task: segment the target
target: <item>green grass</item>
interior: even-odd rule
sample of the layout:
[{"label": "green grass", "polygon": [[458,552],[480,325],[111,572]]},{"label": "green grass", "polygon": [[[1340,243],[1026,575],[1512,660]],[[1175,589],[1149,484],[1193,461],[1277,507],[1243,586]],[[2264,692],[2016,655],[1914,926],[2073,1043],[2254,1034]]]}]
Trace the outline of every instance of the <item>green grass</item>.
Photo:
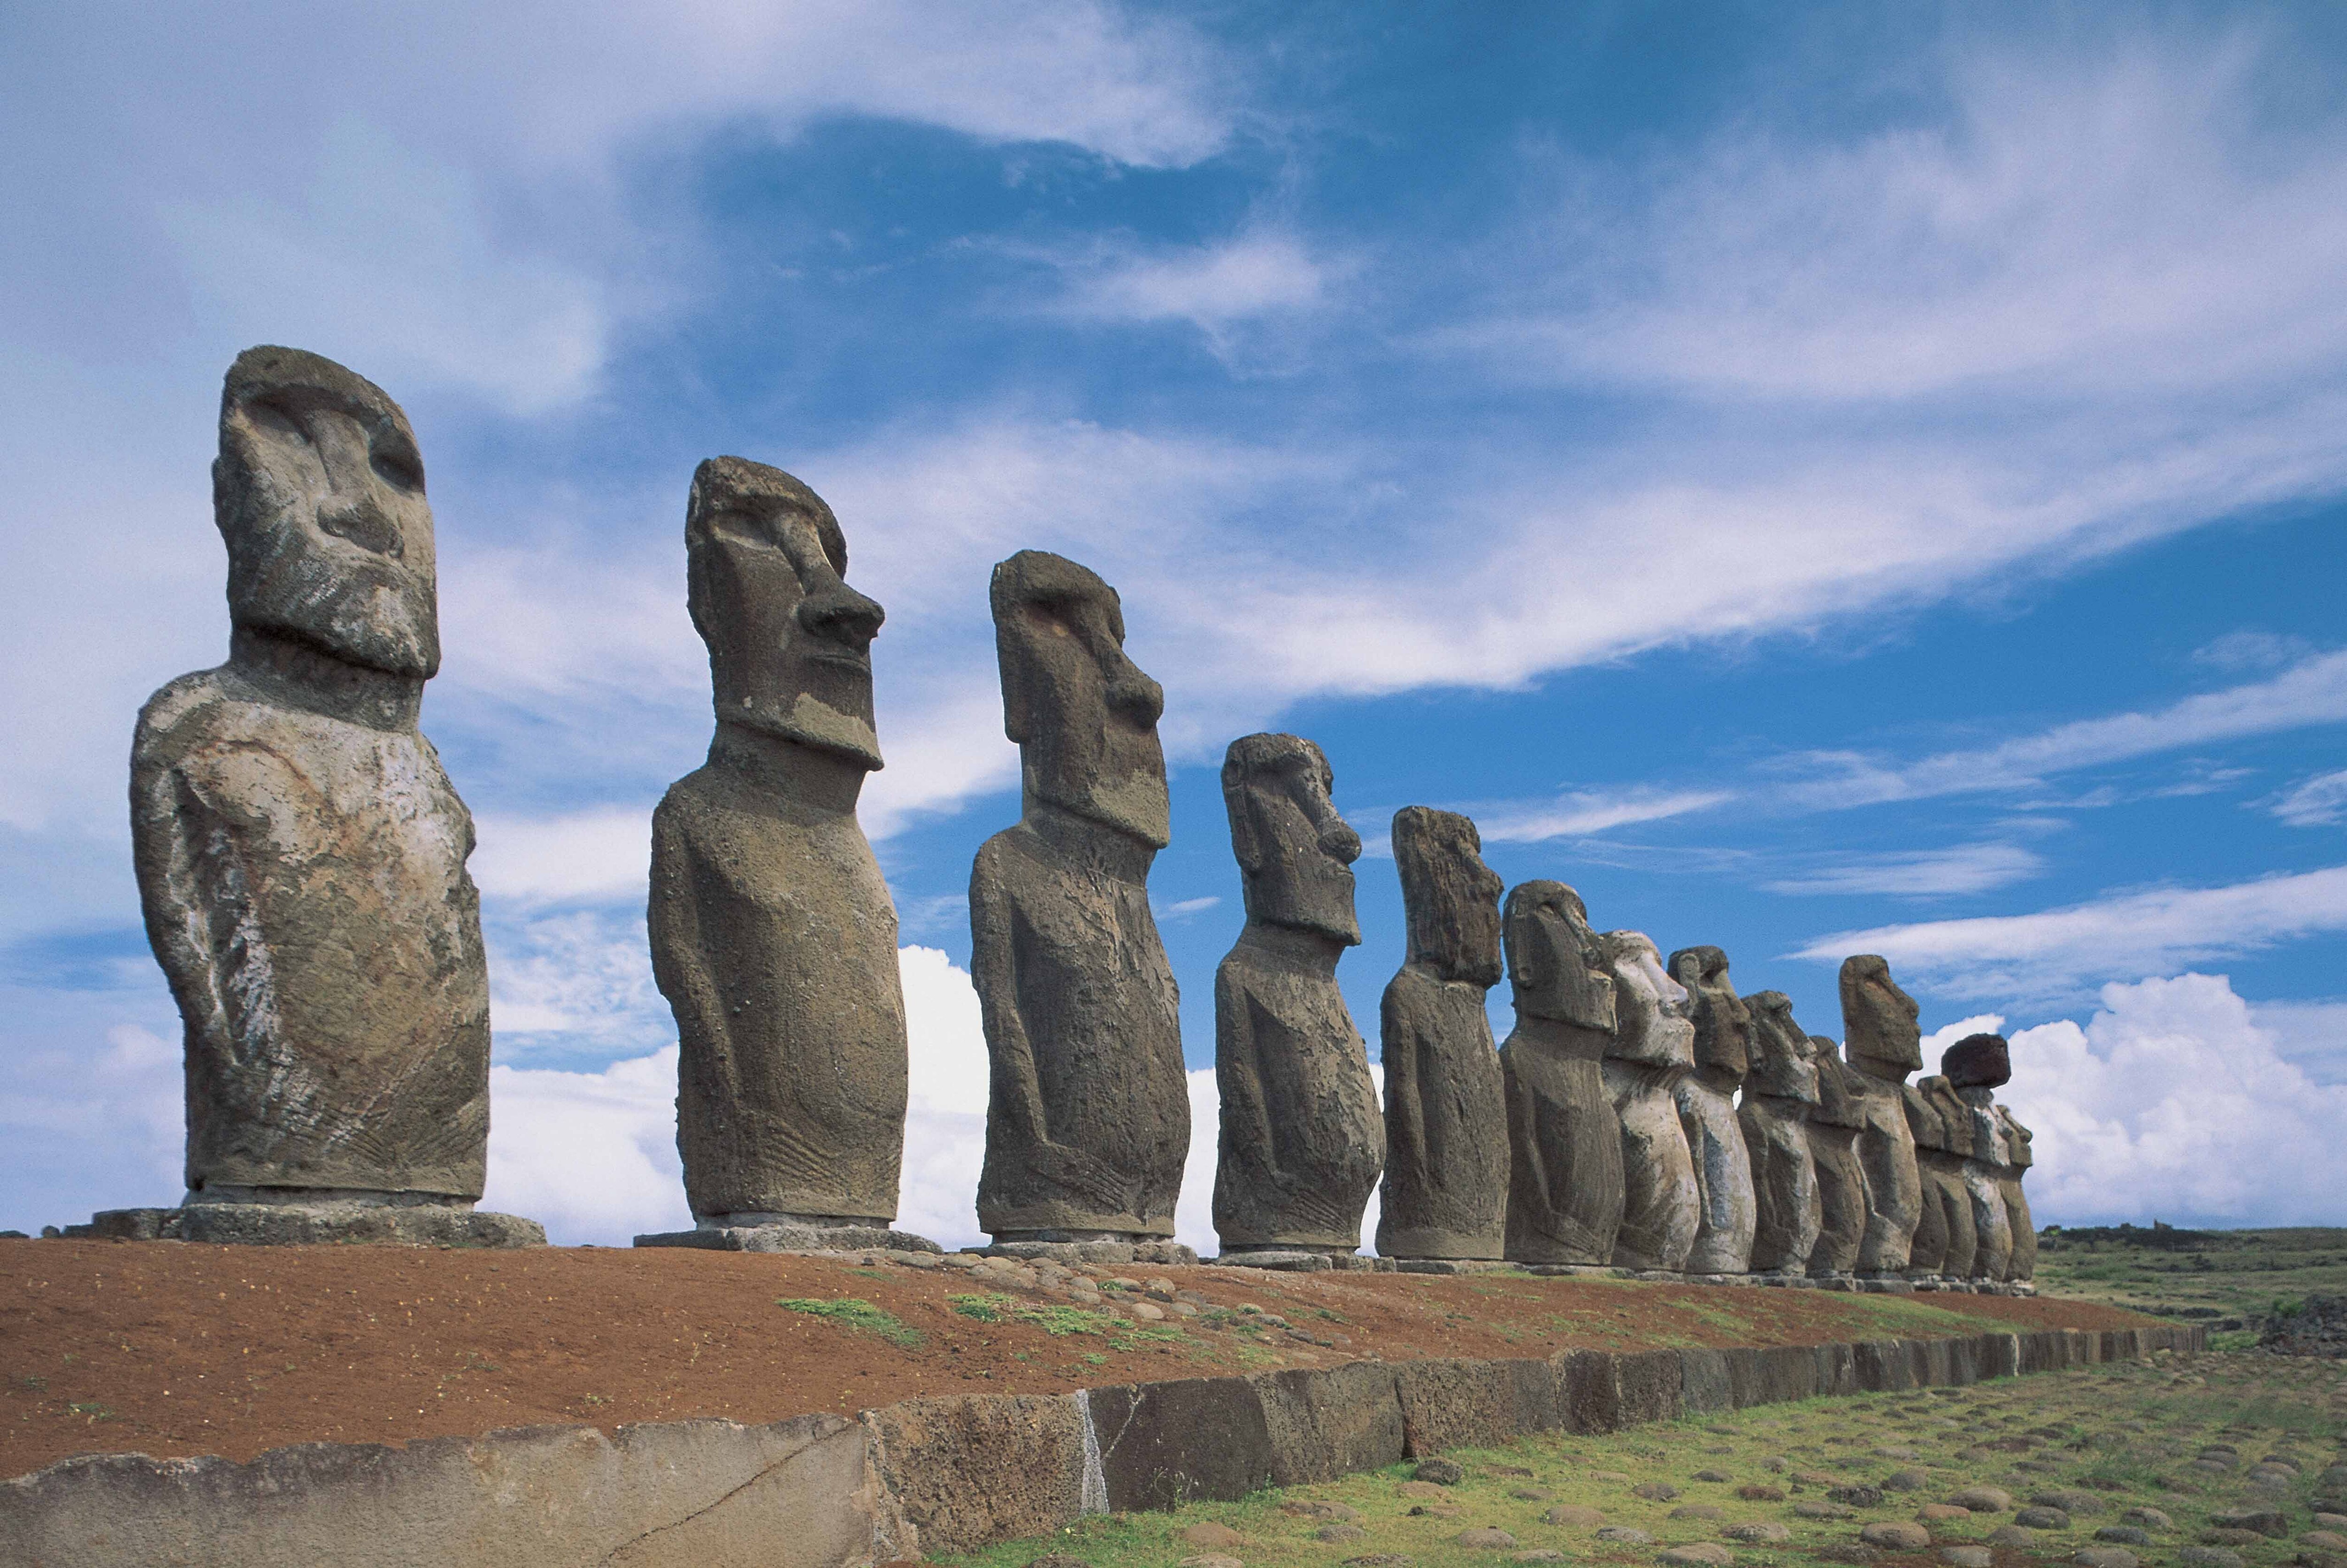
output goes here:
[{"label": "green grass", "polygon": [[787,1310],[818,1317],[853,1330],[868,1333],[902,1348],[918,1347],[926,1338],[920,1330],[901,1321],[889,1312],[860,1298],[778,1298],[774,1304]]},{"label": "green grass", "polygon": [[2155,1223],[2154,1227],[2047,1227],[2041,1232],[2037,1283],[2044,1292],[2106,1302],[2153,1315],[2207,1325],[2215,1348],[2243,1348],[2255,1342],[2257,1317],[2311,1293],[2347,1294],[2347,1229],[2314,1227],[2237,1231],[2177,1230]]},{"label": "green grass", "polygon": [[[1548,1436],[1497,1450],[1455,1452],[1468,1477],[1438,1499],[1458,1515],[1409,1512],[1430,1503],[1401,1492],[1409,1465],[1224,1503],[1194,1503],[1174,1513],[1091,1517],[1049,1538],[1004,1543],[948,1563],[972,1568],[1022,1568],[1046,1551],[1061,1551],[1097,1568],[1163,1568],[1204,1550],[1182,1539],[1184,1529],[1209,1521],[1242,1532],[1245,1544],[1224,1549],[1253,1568],[1332,1568],[1369,1553],[1399,1553],[1421,1568],[1498,1568],[1511,1553],[1455,1544],[1461,1530],[1495,1526],[1516,1537],[1518,1552],[1552,1548],[1581,1564],[1646,1564],[1665,1546],[1719,1540],[1741,1568],[1804,1568],[1854,1542],[1866,1523],[1914,1520],[1919,1507],[1972,1484],[2002,1487],[2025,1507],[2029,1492],[2074,1488],[2095,1495],[2102,1511],[2038,1533],[2032,1548],[2000,1563],[2061,1563],[2132,1506],[2163,1510],[2175,1522],[2133,1551],[2151,1568],[2168,1568],[2179,1548],[2198,1542],[2210,1515],[2238,1507],[2280,1508],[2291,1520],[2291,1538],[2239,1548],[2248,1568],[2285,1568],[2320,1557],[2295,1538],[2314,1526],[2307,1505],[2325,1491],[2318,1479],[2347,1432],[2347,1368],[2326,1362],[2215,1355],[2004,1380],[1967,1389],[1806,1401],[1645,1427],[1608,1437]],[[1824,1486],[1793,1481],[1795,1471],[1879,1484],[1901,1471],[1920,1471],[1923,1483],[1843,1520],[1804,1520],[1792,1505],[1823,1500]],[[1544,1512],[1562,1503],[1598,1509],[1608,1522],[1651,1532],[1653,1544],[1601,1541],[1591,1527],[1544,1522]],[[2297,1452],[2304,1474],[2277,1493],[2249,1483],[2246,1466],[2278,1450]],[[1930,1522],[1936,1546],[1982,1542],[2012,1514]],[[2199,1446],[2220,1440],[2239,1449],[2243,1469],[2216,1475],[2191,1468]],[[1325,1504],[1357,1514],[1359,1537],[1335,1542],[1314,1538],[1328,1521],[1309,1512]],[[1779,1523],[1790,1535],[1781,1543],[1726,1542],[1723,1532],[1735,1523]],[[1786,1502],[1744,1501],[1736,1489],[1754,1481],[1784,1487]],[[1634,1486],[1666,1481],[1683,1494],[1666,1502],[1637,1498]],[[2043,1437],[2043,1446],[2013,1451],[1983,1445],[2026,1433]],[[1719,1509],[1722,1519],[1673,1515],[1688,1504]],[[1913,1450],[1913,1459],[1876,1454],[1881,1446]],[[1727,1474],[1725,1482],[1695,1480],[1706,1470]]]}]

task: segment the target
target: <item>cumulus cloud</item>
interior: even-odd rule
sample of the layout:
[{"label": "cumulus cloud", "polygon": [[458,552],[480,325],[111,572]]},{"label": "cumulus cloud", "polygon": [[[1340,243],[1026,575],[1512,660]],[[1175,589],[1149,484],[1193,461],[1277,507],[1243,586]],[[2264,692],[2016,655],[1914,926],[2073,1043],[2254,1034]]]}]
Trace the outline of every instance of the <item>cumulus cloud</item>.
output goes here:
[{"label": "cumulus cloud", "polygon": [[477,846],[467,866],[485,898],[502,898],[527,905],[582,900],[642,900],[649,886],[651,803],[602,808],[541,819],[484,815],[476,821]]},{"label": "cumulus cloud", "polygon": [[2206,888],[2159,888],[2031,914],[1924,922],[1830,934],[1788,956],[1837,963],[1851,953],[1881,953],[1936,994],[1960,998],[2061,999],[2120,977],[2137,978],[2223,957],[2258,951],[2284,940],[2347,928],[2347,866]]},{"label": "cumulus cloud", "polygon": [[2188,973],[2102,988],[2099,1007],[2083,1025],[2066,1020],[2022,1030],[2012,1035],[2014,1077],[2000,1094],[2035,1134],[2028,1191],[2039,1223],[2142,1222],[2150,1218],[2219,1225],[2323,1224],[2336,1217],[2336,1194],[2347,1176],[2347,1144],[2336,1133],[2347,1109],[2347,1086],[2320,1082],[2281,1055],[2276,1038],[2222,976]]}]

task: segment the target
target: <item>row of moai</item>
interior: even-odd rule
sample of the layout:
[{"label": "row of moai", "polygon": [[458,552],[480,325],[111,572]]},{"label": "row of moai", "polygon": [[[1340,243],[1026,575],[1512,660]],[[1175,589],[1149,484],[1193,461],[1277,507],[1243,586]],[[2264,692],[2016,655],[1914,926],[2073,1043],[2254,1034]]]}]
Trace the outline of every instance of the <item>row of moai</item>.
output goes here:
[{"label": "row of moai", "polygon": [[[1220,1148],[1213,1211],[1225,1261],[1289,1268],[1356,1267],[1366,1201],[1383,1178],[1378,1266],[1629,1270],[1674,1277],[2007,1286],[2029,1279],[2034,1244],[2020,1187],[2028,1136],[1990,1097],[2007,1072],[2003,1040],[1973,1036],[1921,1085],[1916,1010],[1878,958],[1851,958],[1841,977],[1850,1058],[1796,1027],[1781,993],[1737,998],[1717,948],[1660,955],[1642,934],[1593,932],[1572,888],[1537,880],[1501,896],[1468,818],[1417,806],[1394,818],[1409,953],[1383,999],[1384,1107],[1334,973],[1358,935],[1351,866],[1362,843],[1334,809],[1329,764],[1308,740],[1257,733],[1231,744],[1222,774],[1246,921],[1215,982]],[[439,667],[434,530],[413,430],[380,388],[318,355],[266,346],[239,356],[224,388],[213,497],[230,561],[231,659],[159,691],[140,714],[131,767],[133,845],[147,929],[186,1027],[188,1194],[177,1208],[108,1211],[73,1232],[253,1242],[358,1240],[496,1246],[543,1242],[533,1221],[480,1212],[488,1122],[488,991],[468,815],[417,725],[423,688]],[[884,611],[846,584],[846,541],[828,506],[780,469],[721,456],[695,472],[687,510],[688,606],[710,652],[716,725],[706,764],[672,786],[654,815],[649,918],[652,967],[682,1041],[677,1134],[693,1228],[638,1243],[755,1250],[935,1249],[895,1229],[908,1076],[894,905],[855,814],[864,778],[880,766],[869,653]],[[1025,550],[996,567],[991,589],[1008,735],[1021,748],[1022,817],[979,849],[971,880],[972,962],[992,1071],[978,1214],[997,1252],[1103,1263],[1192,1261],[1172,1231],[1191,1128],[1174,982],[1149,908],[1147,872],[1171,836],[1157,684],[1127,659],[1119,597],[1092,571],[1057,556]],[[1495,1050],[1484,1008],[1505,953],[1518,1024]]]}]

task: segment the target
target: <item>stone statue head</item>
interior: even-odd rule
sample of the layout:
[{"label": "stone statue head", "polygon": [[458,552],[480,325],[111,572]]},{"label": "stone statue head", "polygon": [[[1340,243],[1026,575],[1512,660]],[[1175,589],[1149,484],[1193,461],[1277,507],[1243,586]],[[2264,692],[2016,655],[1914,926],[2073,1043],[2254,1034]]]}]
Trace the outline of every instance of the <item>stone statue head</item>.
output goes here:
[{"label": "stone statue head", "polygon": [[2034,1134],[2013,1117],[2009,1108],[1998,1103],[1994,1108],[1994,1112],[2003,1131],[2008,1163],[2016,1169],[2027,1169],[2034,1162],[2032,1148]]},{"label": "stone statue head", "polygon": [[1705,946],[1676,950],[1668,960],[1667,970],[1690,995],[1695,1032],[1694,1059],[1697,1073],[1730,1090],[1745,1077],[1750,1061],[1752,1021],[1747,1010],[1732,988],[1727,956],[1717,947]]},{"label": "stone statue head", "polygon": [[1652,940],[1640,931],[1620,930],[1604,933],[1601,942],[1614,985],[1616,1026],[1608,1058],[1657,1067],[1690,1067],[1693,1062],[1694,1029],[1689,994],[1665,969],[1660,954]]},{"label": "stone statue head", "polygon": [[215,518],[230,555],[228,598],[234,625],[282,637],[344,662],[419,681],[432,677],[439,668],[435,536],[417,445],[404,411],[373,383],[321,356],[284,347],[259,346],[240,354],[225,377],[213,481]]},{"label": "stone statue head", "polygon": [[1163,710],[1163,690],[1126,658],[1121,604],[1115,591],[1089,569],[1056,555],[1029,549],[995,567],[990,592],[1004,700],[1006,733],[1021,747],[1023,784],[1029,797],[1115,830],[1156,849],[1170,842],[1169,812],[1163,753],[1155,727]]},{"label": "stone statue head", "polygon": [[1819,1068],[1813,1059],[1814,1046],[1794,1019],[1790,998],[1779,990],[1764,990],[1742,999],[1752,1024],[1750,1058],[1744,1085],[1746,1093],[1781,1098],[1814,1105],[1819,1099]]},{"label": "stone statue head", "polygon": [[1994,1089],[2009,1081],[2012,1076],[2008,1043],[2004,1037],[1993,1033],[1975,1033],[1956,1042],[1942,1053],[1941,1071],[1956,1090],[1972,1088]]},{"label": "stone statue head", "polygon": [[845,584],[847,556],[843,534],[829,507],[802,482],[783,470],[734,456],[717,456],[701,463],[693,477],[687,516],[688,601],[693,624],[710,649],[714,707],[719,721],[763,731],[875,770],[882,765],[875,731],[870,644],[885,616],[879,605]]},{"label": "stone statue head", "polygon": [[1583,901],[1573,888],[1558,881],[1540,879],[1519,884],[1507,895],[1503,923],[1507,967],[1518,1014],[1553,1020],[1610,1035],[1617,1024],[1614,990],[1599,939],[1588,924]]},{"label": "stone statue head", "polygon": [[1245,909],[1249,919],[1319,933],[1349,946],[1360,941],[1355,906],[1355,878],[1349,868],[1362,852],[1360,837],[1337,813],[1331,799],[1334,776],[1323,752],[1311,741],[1283,733],[1258,733],[1236,739],[1228,748],[1221,776],[1235,857],[1242,870]]},{"label": "stone statue head", "polygon": [[1846,1075],[1849,1070],[1841,1056],[1840,1044],[1827,1036],[1810,1035],[1811,1061],[1816,1071],[1819,1092],[1816,1111],[1812,1114],[1812,1121],[1828,1125],[1853,1128],[1864,1125],[1865,1112],[1852,1094]]},{"label": "stone statue head", "polygon": [[1905,1073],[1922,1068],[1918,1004],[1891,979],[1887,960],[1877,955],[1856,955],[1845,959],[1839,975],[1848,1055]]},{"label": "stone statue head", "polygon": [[1406,806],[1395,814],[1390,835],[1404,895],[1409,962],[1434,968],[1443,979],[1489,988],[1501,978],[1501,935],[1499,907],[1502,881],[1481,859],[1480,834],[1465,815],[1419,806]]}]

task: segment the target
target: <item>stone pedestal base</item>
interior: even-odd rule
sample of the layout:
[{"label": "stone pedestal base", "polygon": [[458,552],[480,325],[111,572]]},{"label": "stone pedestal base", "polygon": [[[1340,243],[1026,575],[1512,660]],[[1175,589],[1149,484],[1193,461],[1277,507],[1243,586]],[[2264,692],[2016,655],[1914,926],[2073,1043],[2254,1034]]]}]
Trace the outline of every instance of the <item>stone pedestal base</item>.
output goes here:
[{"label": "stone pedestal base", "polygon": [[1826,1280],[1799,1274],[1764,1273],[1751,1276],[1751,1282],[1760,1286],[1799,1289],[1823,1288],[1828,1286]]},{"label": "stone pedestal base", "polygon": [[1024,1261],[1050,1260],[1065,1266],[1143,1265],[1163,1266],[1194,1266],[1199,1261],[1195,1249],[1166,1238],[1137,1241],[1101,1239],[1063,1241],[1020,1239],[998,1241],[986,1246],[964,1249],[983,1256],[1015,1258]]},{"label": "stone pedestal base", "polygon": [[943,1249],[936,1243],[914,1234],[877,1225],[817,1225],[797,1221],[752,1225],[705,1225],[688,1231],[639,1235],[632,1240],[636,1247],[680,1247],[735,1252],[778,1253],[812,1253],[879,1251],[942,1255]]},{"label": "stone pedestal base", "polygon": [[1224,1252],[1210,1261],[1214,1266],[1234,1266],[1292,1272],[1348,1271],[1358,1272],[1393,1271],[1392,1261],[1348,1253],[1298,1248],[1259,1247]]},{"label": "stone pedestal base", "polygon": [[1751,1286],[1760,1282],[1758,1277],[1748,1273],[1689,1273],[1685,1277],[1688,1283],[1710,1286]]},{"label": "stone pedestal base", "polygon": [[1608,1265],[1561,1264],[1553,1263],[1527,1263],[1512,1265],[1529,1274],[1543,1277],[1629,1278],[1633,1272]]},{"label": "stone pedestal base", "polygon": [[1509,1270],[1520,1266],[1501,1260],[1396,1258],[1393,1262],[1394,1271],[1399,1273],[1447,1276],[1479,1274]]},{"label": "stone pedestal base", "polygon": [[64,1227],[64,1235],[149,1240],[169,1239],[210,1244],[277,1245],[368,1244],[427,1247],[512,1248],[546,1245],[545,1230],[537,1221],[453,1204],[409,1204],[329,1201],[294,1204],[192,1204],[171,1209],[144,1208],[97,1212],[88,1225]]},{"label": "stone pedestal base", "polygon": [[1911,1280],[1898,1275],[1862,1275],[1854,1276],[1854,1288],[1861,1292],[1890,1294],[1914,1294],[1916,1287]]}]

